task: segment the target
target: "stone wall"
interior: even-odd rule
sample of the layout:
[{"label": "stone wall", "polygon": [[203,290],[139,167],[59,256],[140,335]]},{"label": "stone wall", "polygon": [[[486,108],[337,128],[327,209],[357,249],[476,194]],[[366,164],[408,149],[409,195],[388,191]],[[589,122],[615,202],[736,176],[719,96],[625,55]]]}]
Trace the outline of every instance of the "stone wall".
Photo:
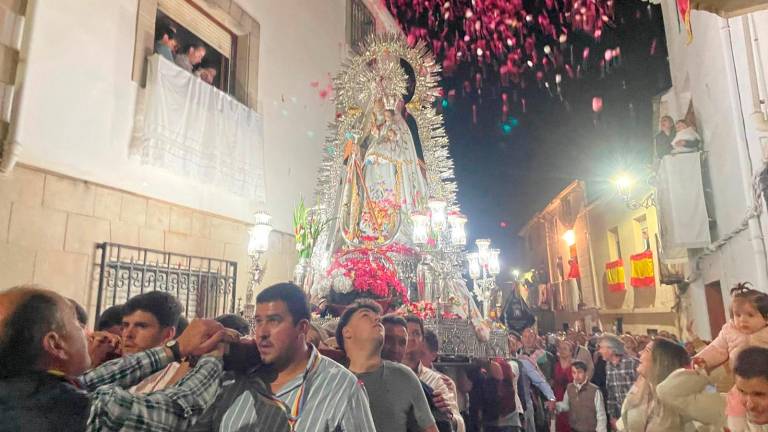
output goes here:
[{"label": "stone wall", "polygon": [[[246,223],[179,206],[25,166],[17,166],[9,177],[0,177],[0,290],[22,283],[35,283],[44,285],[83,304],[92,314],[95,309],[98,268],[95,247],[98,243],[111,242],[184,254],[238,261],[237,296],[243,298],[248,285],[248,270],[250,261],[246,253],[249,227]],[[270,249],[265,258],[268,268],[261,287],[291,278],[296,259],[292,234],[273,232],[270,241]]]}]

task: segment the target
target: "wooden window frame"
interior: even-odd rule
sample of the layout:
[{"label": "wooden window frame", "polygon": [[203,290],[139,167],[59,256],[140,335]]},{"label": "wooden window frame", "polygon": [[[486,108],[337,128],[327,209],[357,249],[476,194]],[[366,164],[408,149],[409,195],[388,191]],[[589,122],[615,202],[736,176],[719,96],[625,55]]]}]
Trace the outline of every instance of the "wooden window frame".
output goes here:
[{"label": "wooden window frame", "polygon": [[[230,76],[232,80],[229,86],[231,95],[236,99],[253,110],[258,111],[258,76],[260,32],[260,24],[243,10],[232,0],[221,2],[222,6],[213,6],[202,0],[177,0],[187,2],[203,13],[213,23],[223,28],[228,29],[233,36],[233,52],[230,58]],[[158,7],[158,0],[138,0],[138,5],[133,64],[131,79],[143,87],[146,81],[146,58],[154,53],[154,38],[155,24]]]}]

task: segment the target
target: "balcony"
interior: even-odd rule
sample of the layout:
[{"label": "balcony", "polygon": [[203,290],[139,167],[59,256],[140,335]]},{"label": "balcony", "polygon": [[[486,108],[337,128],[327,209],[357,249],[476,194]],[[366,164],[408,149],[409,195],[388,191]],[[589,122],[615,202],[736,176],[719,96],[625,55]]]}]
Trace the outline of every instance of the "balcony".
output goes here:
[{"label": "balcony", "polygon": [[187,178],[205,185],[210,185],[240,197],[261,202],[265,200],[263,153],[263,117],[222,91],[208,84],[158,55],[152,55],[148,60],[146,89],[137,105],[136,123],[135,127],[136,137],[132,145],[132,154],[138,156],[142,164],[157,167],[178,176]]}]

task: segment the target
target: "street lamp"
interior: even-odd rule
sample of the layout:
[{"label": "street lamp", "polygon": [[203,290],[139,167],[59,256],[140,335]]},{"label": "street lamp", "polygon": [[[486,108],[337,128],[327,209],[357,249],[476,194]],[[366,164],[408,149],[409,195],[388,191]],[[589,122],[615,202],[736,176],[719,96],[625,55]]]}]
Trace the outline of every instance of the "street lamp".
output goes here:
[{"label": "street lamp", "polygon": [[477,239],[475,243],[477,247],[478,251],[467,254],[469,275],[473,282],[473,291],[478,298],[482,303],[482,309],[483,317],[487,319],[490,308],[489,304],[492,292],[496,287],[495,277],[500,273],[500,259],[499,261],[500,250],[490,248],[490,239]]},{"label": "street lamp", "polygon": [[268,250],[269,244],[269,237],[273,228],[270,222],[271,216],[264,212],[257,212],[254,216],[254,225],[249,231],[248,254],[251,259],[251,265],[249,271],[250,276],[249,285],[246,295],[246,301],[244,309],[244,315],[248,318],[252,318],[255,310],[255,305],[253,302],[254,291],[263,278],[265,270],[260,261],[263,254]]},{"label": "street lamp", "polygon": [[576,242],[576,236],[574,230],[571,229],[566,231],[562,237],[568,247],[573,246]]},{"label": "street lamp", "polygon": [[440,249],[443,245],[462,246],[466,245],[466,240],[465,225],[468,219],[458,211],[446,212],[447,204],[445,201],[437,199],[429,199],[428,204],[429,212],[427,213],[416,211],[411,214],[411,219],[413,226],[412,237],[413,243],[419,246],[424,246],[430,243],[430,236],[434,241],[435,249]]},{"label": "street lamp", "polygon": [[447,202],[442,200],[433,198],[428,201],[428,212],[415,211],[410,215],[413,227],[412,234],[412,241],[422,251],[422,259],[419,265],[420,271],[434,275],[430,278],[437,286],[424,286],[422,301],[429,301],[437,304],[437,311],[439,316],[442,308],[441,300],[446,282],[452,271],[451,263],[446,254],[449,248],[465,246],[466,240],[465,225],[468,219],[457,211],[447,211]]},{"label": "street lamp", "polygon": [[655,198],[653,192],[640,201],[635,200],[631,198],[632,190],[635,182],[633,178],[626,174],[622,173],[615,177],[613,181],[619,196],[620,196],[629,210],[636,210],[642,208],[646,209],[655,206]]}]

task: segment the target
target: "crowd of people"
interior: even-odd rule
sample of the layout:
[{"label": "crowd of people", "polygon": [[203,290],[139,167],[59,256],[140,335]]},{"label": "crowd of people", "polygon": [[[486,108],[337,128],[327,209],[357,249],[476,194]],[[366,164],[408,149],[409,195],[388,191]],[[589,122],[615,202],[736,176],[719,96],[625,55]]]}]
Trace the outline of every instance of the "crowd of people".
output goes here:
[{"label": "crowd of people", "polygon": [[438,363],[439,338],[415,315],[384,314],[379,303],[363,300],[354,301],[332,325],[313,326],[305,292],[290,282],[270,286],[259,293],[252,321],[235,314],[186,322],[181,304],[170,294],[158,291],[143,293],[104,311],[91,332],[86,312],[76,303],[40,286],[19,286],[0,293],[0,431],[176,431],[454,431],[458,432],[717,431],[768,431],[768,295],[740,284],[732,291],[732,319],[712,342],[701,341],[689,328],[686,342],[667,332],[654,337],[573,331],[540,336],[533,327],[508,332],[509,356],[458,364]]},{"label": "crowd of people", "polygon": [[206,46],[198,41],[191,41],[182,44],[177,38],[177,30],[170,24],[162,21],[158,23],[155,35],[155,39],[154,51],[169,61],[173,62],[178,66],[186,71],[195,75],[208,84],[213,84],[218,72],[216,67],[204,61],[207,51]]}]

